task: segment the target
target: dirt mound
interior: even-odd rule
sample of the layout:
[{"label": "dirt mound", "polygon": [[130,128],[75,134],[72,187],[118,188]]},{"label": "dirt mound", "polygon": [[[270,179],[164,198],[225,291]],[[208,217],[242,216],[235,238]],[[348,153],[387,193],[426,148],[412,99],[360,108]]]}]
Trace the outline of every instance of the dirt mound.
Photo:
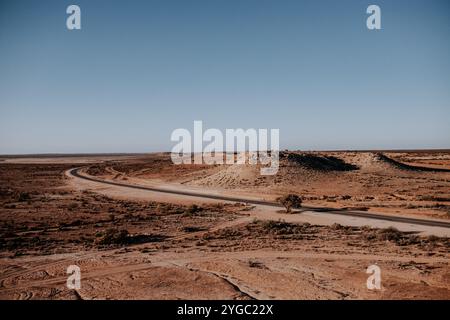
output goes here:
[{"label": "dirt mound", "polygon": [[449,169],[437,168],[426,167],[420,166],[416,166],[410,165],[400,162],[388,157],[385,155],[381,153],[377,153],[376,156],[378,160],[386,163],[399,169],[405,170],[418,171],[439,172],[450,172],[450,170]]},{"label": "dirt mound", "polygon": [[[358,166],[363,171],[370,171],[368,172],[380,171],[393,170],[397,172],[411,173],[414,172],[450,172],[450,169],[430,167],[406,163],[396,158],[394,153],[394,157],[390,156],[390,153],[364,151],[360,152],[355,151],[351,152],[341,152],[338,154],[340,159],[342,159],[346,162]],[[331,153],[333,156],[335,153]]]},{"label": "dirt mound", "polygon": [[302,154],[287,152],[282,152],[280,155],[280,159],[285,159],[289,162],[296,165],[300,166],[306,169],[321,171],[346,171],[357,170],[359,167],[353,164],[348,163],[341,159],[333,156],[318,155],[308,154]]},{"label": "dirt mound", "polygon": [[262,176],[260,172],[261,164],[254,165],[246,164],[224,165],[217,167],[217,170],[211,174],[198,176],[185,182],[189,184],[207,186],[233,187],[256,186],[267,186],[277,184],[291,185],[319,179],[330,179],[330,174],[349,171],[358,169],[358,166],[349,163],[337,157],[319,154],[300,153],[288,152],[280,152],[279,159],[279,170],[277,174],[273,176]]}]

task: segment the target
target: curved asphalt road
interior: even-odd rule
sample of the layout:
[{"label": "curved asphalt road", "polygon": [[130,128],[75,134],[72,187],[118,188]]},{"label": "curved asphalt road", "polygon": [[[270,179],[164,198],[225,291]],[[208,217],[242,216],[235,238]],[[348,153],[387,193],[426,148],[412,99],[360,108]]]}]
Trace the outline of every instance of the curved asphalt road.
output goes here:
[{"label": "curved asphalt road", "polygon": [[[238,202],[277,207],[282,207],[279,203],[274,202],[233,197],[218,195],[211,195],[187,191],[173,190],[129,184],[96,178],[91,176],[86,176],[78,172],[84,167],[78,167],[70,170],[69,173],[73,176],[83,179],[100,183],[135,189],[188,196],[234,202]],[[450,222],[435,220],[429,220],[397,216],[393,216],[343,209],[312,207],[304,206],[302,207],[312,211],[319,212],[364,218],[391,221],[403,223],[437,227],[450,228]]]}]

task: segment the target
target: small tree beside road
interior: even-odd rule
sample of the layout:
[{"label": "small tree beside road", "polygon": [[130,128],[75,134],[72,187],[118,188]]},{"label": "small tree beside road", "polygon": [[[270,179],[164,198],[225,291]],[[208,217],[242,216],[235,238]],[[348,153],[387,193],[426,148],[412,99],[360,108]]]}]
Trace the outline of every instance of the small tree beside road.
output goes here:
[{"label": "small tree beside road", "polygon": [[302,201],[301,197],[295,194],[290,194],[277,198],[277,201],[281,204],[286,208],[286,213],[290,213],[292,208],[301,208],[302,202]]}]

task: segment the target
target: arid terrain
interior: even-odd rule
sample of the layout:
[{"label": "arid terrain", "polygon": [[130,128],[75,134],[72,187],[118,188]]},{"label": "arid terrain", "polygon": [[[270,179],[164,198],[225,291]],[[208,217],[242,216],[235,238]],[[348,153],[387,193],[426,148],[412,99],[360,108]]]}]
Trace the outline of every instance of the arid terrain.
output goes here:
[{"label": "arid terrain", "polygon": [[312,153],[282,152],[280,156],[280,170],[276,176],[261,176],[259,166],[241,165],[223,165],[219,166],[197,165],[183,165],[173,166],[167,154],[154,155],[150,158],[143,157],[130,161],[116,163],[111,161],[91,168],[89,174],[117,180],[126,180],[143,184],[150,184],[154,182],[173,182],[193,187],[210,188],[231,194],[242,195],[255,195],[270,200],[287,193],[298,193],[310,205],[345,208],[400,214],[409,214],[446,219],[450,218],[450,152],[437,152],[429,153],[417,151],[402,153],[360,152],[318,152]]},{"label": "arid terrain", "polygon": [[[450,299],[450,228],[420,225],[336,214],[318,208],[345,209],[388,216],[450,222],[450,150],[434,151],[384,152],[281,152],[279,173],[274,176],[261,176],[257,165],[173,165],[169,154],[128,155],[0,157],[0,299]],[[151,188],[271,201],[282,195],[294,193],[302,197],[305,207],[287,215],[281,208],[243,201],[237,202],[155,191]],[[375,264],[381,268],[382,290],[368,290],[366,267]],[[66,288],[67,268],[72,264],[81,268],[81,289],[75,290]],[[144,186],[148,189],[131,188],[123,185]],[[118,183],[104,185],[101,180]],[[72,168],[80,168],[77,176]]]}]

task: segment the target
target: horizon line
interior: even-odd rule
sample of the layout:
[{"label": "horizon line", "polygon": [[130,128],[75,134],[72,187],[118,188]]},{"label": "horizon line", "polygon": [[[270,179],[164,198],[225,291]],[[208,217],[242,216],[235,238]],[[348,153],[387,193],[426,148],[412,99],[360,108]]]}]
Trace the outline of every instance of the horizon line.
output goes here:
[{"label": "horizon line", "polygon": [[[16,157],[30,157],[43,156],[47,157],[51,156],[58,157],[66,157],[70,156],[74,157],[89,156],[133,156],[150,154],[161,153],[173,153],[170,151],[153,151],[149,152],[102,152],[98,153],[94,152],[81,152],[75,153],[55,152],[33,153],[4,154],[0,153],[0,157],[9,157],[7,158]],[[426,148],[404,149],[329,149],[325,150],[311,149],[284,149],[278,151],[282,152],[284,151],[299,152],[431,152],[429,151],[438,152],[450,152],[450,147],[448,148]],[[240,152],[238,151],[229,151],[226,153],[236,152]],[[224,152],[223,150],[218,152]]]}]

